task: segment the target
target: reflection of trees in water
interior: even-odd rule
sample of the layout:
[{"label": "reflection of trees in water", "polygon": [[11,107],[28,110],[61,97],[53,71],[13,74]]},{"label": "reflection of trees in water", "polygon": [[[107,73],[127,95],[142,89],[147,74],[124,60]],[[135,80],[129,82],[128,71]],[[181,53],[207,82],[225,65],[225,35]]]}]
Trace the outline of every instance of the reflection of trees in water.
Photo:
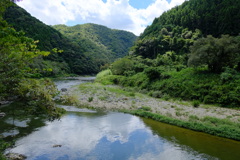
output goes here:
[{"label": "reflection of trees in water", "polygon": [[79,116],[82,116],[90,118],[97,118],[105,116],[109,113],[105,111],[99,111],[97,112],[77,112],[73,113]]},{"label": "reflection of trees in water", "polygon": [[[27,135],[31,133],[37,129],[38,128],[44,126],[47,119],[47,117],[46,116],[38,115],[31,115],[27,112],[27,108],[23,107],[23,104],[17,103],[13,103],[9,105],[1,108],[1,111],[7,114],[6,115],[6,116],[2,118],[1,117],[1,121],[0,125],[1,131],[0,135],[8,142],[14,142],[15,140]],[[5,136],[3,135],[5,132]]]},{"label": "reflection of trees in water", "polygon": [[190,130],[171,125],[152,120],[150,119],[142,118],[142,119],[146,126],[147,126],[152,130],[153,134],[163,138],[167,141],[184,150],[188,152],[191,151],[195,151],[199,153],[204,153],[214,157],[216,157],[220,159],[239,159],[239,150],[240,142],[235,141],[210,135],[203,133]]}]

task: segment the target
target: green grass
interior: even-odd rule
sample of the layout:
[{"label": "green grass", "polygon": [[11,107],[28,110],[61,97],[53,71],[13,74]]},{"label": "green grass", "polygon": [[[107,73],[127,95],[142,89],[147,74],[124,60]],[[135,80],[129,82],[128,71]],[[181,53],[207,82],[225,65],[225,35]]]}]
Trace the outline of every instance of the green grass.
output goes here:
[{"label": "green grass", "polygon": [[103,84],[115,84],[120,85],[126,87],[130,87],[135,88],[135,90],[147,92],[149,93],[149,95],[157,98],[161,98],[165,100],[176,99],[181,99],[185,101],[194,101],[192,105],[197,108],[201,104],[214,104],[220,105],[223,107],[240,108],[240,97],[239,99],[240,89],[239,85],[240,81],[240,73],[232,77],[236,78],[226,82],[221,79],[221,74],[211,73],[204,68],[201,69],[187,68],[178,72],[173,70],[167,71],[168,70],[162,71],[161,75],[169,75],[162,78],[156,79],[151,80],[144,72],[139,72],[131,76],[108,75],[96,80]]},{"label": "green grass", "polygon": [[196,131],[203,132],[213,135],[222,137],[236,140],[240,141],[240,124],[237,124],[230,121],[226,119],[221,119],[210,117],[206,117],[202,119],[200,119],[196,116],[188,116],[191,121],[187,121],[179,120],[169,117],[158,114],[157,114],[142,110],[131,110],[133,111],[126,110],[122,110],[123,112],[128,113],[146,118],[148,118],[161,122],[189,129]]},{"label": "green grass", "polygon": [[118,95],[123,95],[129,97],[134,97],[135,95],[136,94],[132,92],[124,91],[123,89],[116,87],[109,87],[105,89],[108,91],[114,93]]},{"label": "green grass", "polygon": [[102,71],[97,74],[96,79],[99,79],[104,77],[108,75],[112,75],[112,73],[110,69],[109,69]]},{"label": "green grass", "polygon": [[99,99],[102,101],[106,101],[108,97],[104,96],[100,96]]},{"label": "green grass", "polygon": [[139,109],[144,111],[151,112],[152,111],[151,107],[145,106],[143,106]]}]

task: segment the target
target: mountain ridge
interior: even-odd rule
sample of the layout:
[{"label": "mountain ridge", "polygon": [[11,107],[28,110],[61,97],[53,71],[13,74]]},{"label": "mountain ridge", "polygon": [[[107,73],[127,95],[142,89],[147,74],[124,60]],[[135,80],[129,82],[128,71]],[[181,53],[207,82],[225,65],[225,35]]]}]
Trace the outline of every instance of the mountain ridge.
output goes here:
[{"label": "mountain ridge", "polygon": [[[53,65],[52,62],[56,62],[60,68],[53,74],[57,74],[58,70],[66,70],[63,72],[68,72],[78,74],[91,74],[99,72],[101,66],[111,62],[118,57],[112,55],[113,52],[104,48],[103,46],[99,47],[89,39],[85,38],[81,38],[80,43],[78,43],[70,39],[58,31],[53,27],[45,24],[36,18],[32,16],[26,11],[22,8],[16,5],[15,5],[8,8],[5,13],[4,18],[10,25],[18,31],[24,31],[26,36],[35,40],[39,40],[38,47],[41,50],[49,51],[55,48],[59,49],[64,51],[61,53],[56,53],[52,54],[43,60],[49,61],[46,63],[51,63],[50,66],[56,66],[55,63]],[[45,67],[44,61],[39,60],[35,63],[41,68]],[[129,52],[125,50],[123,55],[121,51],[120,57],[127,54]],[[135,37],[131,40],[132,44],[136,37]],[[118,42],[116,46],[121,46]],[[65,62],[64,66],[60,65]],[[124,34],[129,32],[122,31],[124,32]],[[64,69],[68,67],[70,69]]]},{"label": "mountain ridge", "polygon": [[[86,51],[92,57],[97,54],[94,53],[96,52],[100,55],[105,54],[110,61],[111,62],[117,58],[120,58],[128,54],[128,52],[129,48],[134,44],[132,43],[136,40],[136,36],[133,33],[126,31],[114,29],[111,29],[105,26],[92,23],[87,23],[85,24],[79,24],[74,26],[58,25],[54,25],[53,28],[54,28],[60,32],[65,36],[74,42],[78,44],[82,44],[82,46]],[[97,48],[90,47],[92,46],[90,45],[94,45],[94,43]],[[84,44],[88,46],[89,47],[84,47]],[[97,51],[101,51],[101,53],[99,52]],[[98,56],[98,58],[102,58],[100,57]]]}]

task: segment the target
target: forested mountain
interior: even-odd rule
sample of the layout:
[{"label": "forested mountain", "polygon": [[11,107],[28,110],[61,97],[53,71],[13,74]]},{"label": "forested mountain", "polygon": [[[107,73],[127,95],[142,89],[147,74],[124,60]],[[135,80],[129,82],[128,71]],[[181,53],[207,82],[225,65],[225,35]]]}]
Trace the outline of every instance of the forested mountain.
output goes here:
[{"label": "forested mountain", "polygon": [[222,34],[227,34],[233,36],[239,35],[240,31],[240,4],[233,0],[190,0],[185,2],[181,5],[176,7],[164,13],[153,21],[152,25],[148,26],[145,30],[140,36],[138,42],[133,48],[134,53],[145,57],[152,58],[156,58],[157,53],[160,54],[164,54],[168,51],[172,51],[178,54],[184,54],[189,52],[189,48],[193,43],[196,39],[210,35],[220,38]]},{"label": "forested mountain", "polygon": [[4,19],[18,31],[24,31],[26,36],[34,39],[35,40],[39,40],[38,47],[41,50],[49,51],[55,48],[63,50],[63,53],[56,53],[49,55],[51,56],[46,57],[44,62],[41,60],[36,61],[35,65],[37,64],[40,68],[44,68],[46,65],[53,69],[54,74],[58,74],[59,70],[63,70],[65,72],[70,72],[78,74],[88,74],[93,73],[98,71],[97,66],[87,57],[80,51],[81,49],[80,47],[74,44],[59,32],[51,27],[43,23],[34,17],[33,17],[27,12],[23,9],[15,5],[15,6],[10,7],[5,11]]},{"label": "forested mountain", "polygon": [[198,103],[210,103],[219,104],[223,106],[240,107],[240,24],[240,2],[233,0],[190,0],[164,13],[153,21],[152,25],[148,26],[140,36],[135,44],[131,49],[130,56],[121,59],[113,63],[110,68],[112,75],[103,77],[102,81],[106,83],[110,82],[126,86],[136,87],[135,88],[154,97],[164,98],[169,99],[170,97],[179,99],[197,101]]},{"label": "forested mountain", "polygon": [[[81,26],[69,27],[70,30],[68,34],[64,35],[55,29],[54,28],[43,23],[31,15],[23,9],[15,5],[16,6],[9,7],[5,13],[4,19],[18,31],[24,31],[26,36],[31,38],[35,40],[39,40],[38,44],[38,48],[41,50],[49,51],[55,48],[64,51],[61,53],[55,53],[50,55],[43,60],[38,58],[33,65],[41,69],[44,68],[52,68],[52,75],[61,74],[62,72],[80,74],[87,74],[96,73],[100,70],[100,66],[102,66],[107,63],[111,63],[115,58],[122,57],[128,53],[128,49],[133,43],[136,38],[136,36],[128,32],[115,30],[111,30],[105,27],[97,25],[89,24]],[[69,28],[61,25],[57,27],[61,32],[64,28],[68,29]],[[77,33],[78,28],[83,28],[80,29],[81,33]]]},{"label": "forested mountain", "polygon": [[126,31],[116,30],[110,29],[106,27],[101,25],[93,24],[89,23],[89,24],[78,25],[70,27],[69,27],[65,25],[58,25],[52,26],[59,31],[73,42],[80,46],[81,46],[82,53],[83,52],[88,56],[89,56],[93,59],[99,64],[109,63],[116,59],[127,55],[130,47],[132,46],[134,41],[136,40],[136,36],[132,33]]},{"label": "forested mountain", "polygon": [[164,13],[158,18],[154,20],[152,25],[147,28],[144,32],[141,37],[142,38],[149,35],[156,35],[165,25],[169,26],[181,26],[188,29],[194,31],[196,28],[202,31],[203,35],[212,35],[215,37],[219,37],[223,34],[227,34],[235,36],[239,34],[240,28],[240,5],[239,1],[233,0],[190,0],[185,2],[181,5],[176,7]]}]

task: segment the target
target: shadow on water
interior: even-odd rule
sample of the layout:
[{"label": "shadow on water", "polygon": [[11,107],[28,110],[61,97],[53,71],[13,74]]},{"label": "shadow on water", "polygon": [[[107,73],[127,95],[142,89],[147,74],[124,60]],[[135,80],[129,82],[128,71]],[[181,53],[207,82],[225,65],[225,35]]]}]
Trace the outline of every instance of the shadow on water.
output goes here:
[{"label": "shadow on water", "polygon": [[[8,105],[4,105],[0,106],[0,111],[5,113],[7,115],[1,118],[0,119],[0,138],[4,138],[4,140],[8,142],[12,142],[20,138],[28,135],[35,131],[39,128],[45,126],[47,121],[48,121],[48,117],[47,117],[43,115],[32,115],[26,112],[24,104],[16,102],[13,103]],[[69,88],[75,85],[82,84],[80,83],[93,82],[95,78],[96,77],[66,77],[68,78],[59,79],[55,80],[55,83],[59,91],[62,88]],[[98,114],[93,114],[92,115],[90,111],[85,111],[81,110],[83,111],[76,111],[76,114],[85,114],[85,116],[100,116],[101,113],[103,115],[107,113],[102,112],[98,112]],[[69,106],[67,106],[71,108],[73,107]],[[76,107],[75,110],[77,109]]]},{"label": "shadow on water", "polygon": [[173,143],[181,148],[190,148],[201,154],[202,153],[215,157],[217,157],[217,159],[226,160],[239,160],[240,158],[240,142],[214,136],[199,132],[197,132],[178,127],[163,123],[158,122],[150,119],[142,118],[143,122],[152,130],[153,134],[157,135],[160,137],[164,138],[165,140]]},{"label": "shadow on water", "polygon": [[19,103],[12,103],[12,104],[4,106],[3,106],[0,108],[1,112],[7,113],[6,114],[6,116],[0,119],[0,128],[1,128],[0,132],[0,136],[6,140],[8,142],[12,142],[21,137],[26,136],[37,130],[39,128],[45,125],[46,120],[47,122],[47,117],[45,116],[41,116],[29,115],[23,108],[23,104]]}]

